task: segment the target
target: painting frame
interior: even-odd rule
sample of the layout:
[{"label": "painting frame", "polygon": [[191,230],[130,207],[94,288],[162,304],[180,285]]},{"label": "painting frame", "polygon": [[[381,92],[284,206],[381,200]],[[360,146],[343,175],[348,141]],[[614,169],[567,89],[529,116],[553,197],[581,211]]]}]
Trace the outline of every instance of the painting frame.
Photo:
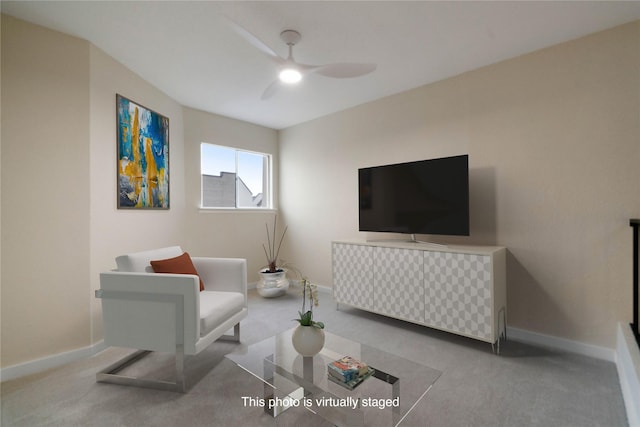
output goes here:
[{"label": "painting frame", "polygon": [[122,95],[116,93],[117,169],[117,209],[170,210],[169,149],[169,118]]}]

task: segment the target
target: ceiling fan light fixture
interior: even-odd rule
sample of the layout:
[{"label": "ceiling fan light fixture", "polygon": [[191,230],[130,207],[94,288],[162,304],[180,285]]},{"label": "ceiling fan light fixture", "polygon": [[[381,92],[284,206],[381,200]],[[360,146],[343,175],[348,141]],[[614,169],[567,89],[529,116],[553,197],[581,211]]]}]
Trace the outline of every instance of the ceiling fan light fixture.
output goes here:
[{"label": "ceiling fan light fixture", "polygon": [[288,67],[281,70],[279,74],[279,78],[281,82],[289,84],[294,84],[300,82],[302,79],[302,73],[295,68]]}]

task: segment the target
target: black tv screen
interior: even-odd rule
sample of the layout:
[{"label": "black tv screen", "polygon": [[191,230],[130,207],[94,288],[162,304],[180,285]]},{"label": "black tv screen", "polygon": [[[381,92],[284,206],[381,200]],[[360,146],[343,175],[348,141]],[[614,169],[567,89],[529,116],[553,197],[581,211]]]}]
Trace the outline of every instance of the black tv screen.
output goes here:
[{"label": "black tv screen", "polygon": [[359,169],[359,231],[404,233],[408,234],[469,235],[469,188],[468,155],[457,156],[372,167]]}]

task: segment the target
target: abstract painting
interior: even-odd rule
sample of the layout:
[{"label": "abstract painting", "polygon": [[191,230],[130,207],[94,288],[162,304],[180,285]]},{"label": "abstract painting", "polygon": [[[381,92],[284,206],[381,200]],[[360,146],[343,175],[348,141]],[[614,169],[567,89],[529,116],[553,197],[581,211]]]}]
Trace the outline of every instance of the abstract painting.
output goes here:
[{"label": "abstract painting", "polygon": [[116,97],[117,115],[118,152],[117,157],[118,165],[118,208],[129,209],[169,209],[169,119],[118,94]]}]

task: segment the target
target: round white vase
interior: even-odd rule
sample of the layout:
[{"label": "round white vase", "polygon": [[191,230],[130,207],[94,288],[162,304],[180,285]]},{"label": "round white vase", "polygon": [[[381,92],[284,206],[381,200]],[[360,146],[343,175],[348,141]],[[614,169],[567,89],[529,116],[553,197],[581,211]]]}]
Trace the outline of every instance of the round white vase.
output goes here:
[{"label": "round white vase", "polygon": [[314,356],[322,350],[325,341],[325,337],[323,329],[318,328],[311,326],[298,325],[298,326],[294,331],[292,335],[292,343],[296,351],[301,355],[307,357]]},{"label": "round white vase", "polygon": [[262,297],[269,298],[278,297],[285,294],[289,287],[289,281],[286,276],[286,270],[280,270],[273,273],[266,271],[260,271],[259,273],[261,278],[256,287],[258,292]]}]

